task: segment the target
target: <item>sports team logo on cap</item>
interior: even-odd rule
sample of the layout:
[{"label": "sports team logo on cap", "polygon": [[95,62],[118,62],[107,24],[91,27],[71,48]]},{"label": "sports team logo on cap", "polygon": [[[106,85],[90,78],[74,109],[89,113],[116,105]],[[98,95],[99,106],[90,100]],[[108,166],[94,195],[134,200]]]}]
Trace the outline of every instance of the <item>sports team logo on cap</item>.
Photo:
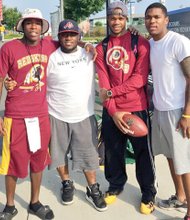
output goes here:
[{"label": "sports team logo on cap", "polygon": [[59,25],[58,34],[66,32],[73,32],[79,34],[80,31],[77,23],[74,21],[70,19],[66,19],[66,20],[61,21]]},{"label": "sports team logo on cap", "polygon": [[66,29],[69,28],[67,29],[71,29],[75,26],[70,22],[66,23],[67,24],[63,27]]}]

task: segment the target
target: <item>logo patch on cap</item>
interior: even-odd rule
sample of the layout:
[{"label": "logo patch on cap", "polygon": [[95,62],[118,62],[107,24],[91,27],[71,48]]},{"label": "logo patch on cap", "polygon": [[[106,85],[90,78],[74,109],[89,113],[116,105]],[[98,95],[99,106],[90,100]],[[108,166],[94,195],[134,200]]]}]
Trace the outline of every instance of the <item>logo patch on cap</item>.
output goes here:
[{"label": "logo patch on cap", "polygon": [[70,22],[67,22],[65,26],[64,25],[64,29],[68,29],[66,28],[71,29],[75,26]]},{"label": "logo patch on cap", "polygon": [[78,24],[74,21],[70,19],[65,19],[67,20],[62,20],[64,21],[60,22],[58,31],[58,35],[59,33],[68,32],[73,32],[79,34],[79,29]]}]

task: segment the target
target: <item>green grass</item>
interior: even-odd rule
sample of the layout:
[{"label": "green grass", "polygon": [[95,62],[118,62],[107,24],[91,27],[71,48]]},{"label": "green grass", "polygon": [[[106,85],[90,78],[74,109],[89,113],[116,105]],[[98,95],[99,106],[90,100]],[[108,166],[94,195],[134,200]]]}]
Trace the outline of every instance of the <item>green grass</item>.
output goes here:
[{"label": "green grass", "polygon": [[5,39],[11,39],[16,38],[20,38],[24,35],[20,34],[5,34]]},{"label": "green grass", "polygon": [[105,37],[106,36],[103,36],[99,37],[83,37],[82,41],[94,43],[98,43],[102,41]]}]

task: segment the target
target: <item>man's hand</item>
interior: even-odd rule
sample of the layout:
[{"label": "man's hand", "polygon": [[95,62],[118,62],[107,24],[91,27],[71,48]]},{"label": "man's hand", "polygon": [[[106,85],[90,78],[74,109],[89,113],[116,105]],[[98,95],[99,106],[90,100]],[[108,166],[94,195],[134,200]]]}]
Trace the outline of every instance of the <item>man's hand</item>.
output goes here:
[{"label": "man's hand", "polygon": [[88,54],[89,52],[92,53],[93,57],[93,61],[95,61],[97,56],[97,52],[95,47],[90,43],[86,43],[84,46],[85,49]]},{"label": "man's hand", "polygon": [[13,80],[9,77],[7,77],[4,82],[4,85],[7,91],[9,92],[13,90],[17,84],[17,82]]},{"label": "man's hand", "polygon": [[130,114],[129,112],[116,112],[112,117],[115,124],[121,132],[125,134],[129,133],[130,135],[130,133],[133,134],[134,132],[130,130],[128,125],[124,122],[123,117],[123,115],[127,113]]},{"label": "man's hand", "polygon": [[0,136],[4,136],[6,133],[6,131],[4,127],[3,119],[0,117]]},{"label": "man's hand", "polygon": [[103,102],[107,100],[108,99],[110,98],[107,96],[107,89],[103,88],[101,90],[100,88],[99,95],[101,102]]},{"label": "man's hand", "polygon": [[190,118],[186,118],[182,117],[181,118],[178,123],[177,128],[176,130],[179,131],[181,130],[184,138],[188,137],[186,138],[190,139]]},{"label": "man's hand", "polygon": [[139,35],[141,33],[139,31],[132,26],[130,26],[126,29],[129,31],[133,34],[135,35]]}]

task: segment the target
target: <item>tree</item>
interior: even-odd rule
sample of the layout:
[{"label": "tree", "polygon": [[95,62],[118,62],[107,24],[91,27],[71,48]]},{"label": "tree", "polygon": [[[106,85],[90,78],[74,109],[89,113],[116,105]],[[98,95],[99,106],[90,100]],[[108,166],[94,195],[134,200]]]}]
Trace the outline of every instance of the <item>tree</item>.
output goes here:
[{"label": "tree", "polygon": [[17,8],[8,8],[5,6],[3,6],[3,23],[6,24],[6,28],[10,30],[11,29],[13,29],[16,25],[17,21],[21,18],[21,14],[18,10]]},{"label": "tree", "polygon": [[98,27],[102,27],[103,26],[102,22],[98,21],[96,23],[95,21],[95,26]]},{"label": "tree", "polygon": [[84,19],[94,13],[96,13],[102,10],[105,2],[104,0],[64,0],[64,17],[67,19],[72,19],[78,21],[80,21]]}]

